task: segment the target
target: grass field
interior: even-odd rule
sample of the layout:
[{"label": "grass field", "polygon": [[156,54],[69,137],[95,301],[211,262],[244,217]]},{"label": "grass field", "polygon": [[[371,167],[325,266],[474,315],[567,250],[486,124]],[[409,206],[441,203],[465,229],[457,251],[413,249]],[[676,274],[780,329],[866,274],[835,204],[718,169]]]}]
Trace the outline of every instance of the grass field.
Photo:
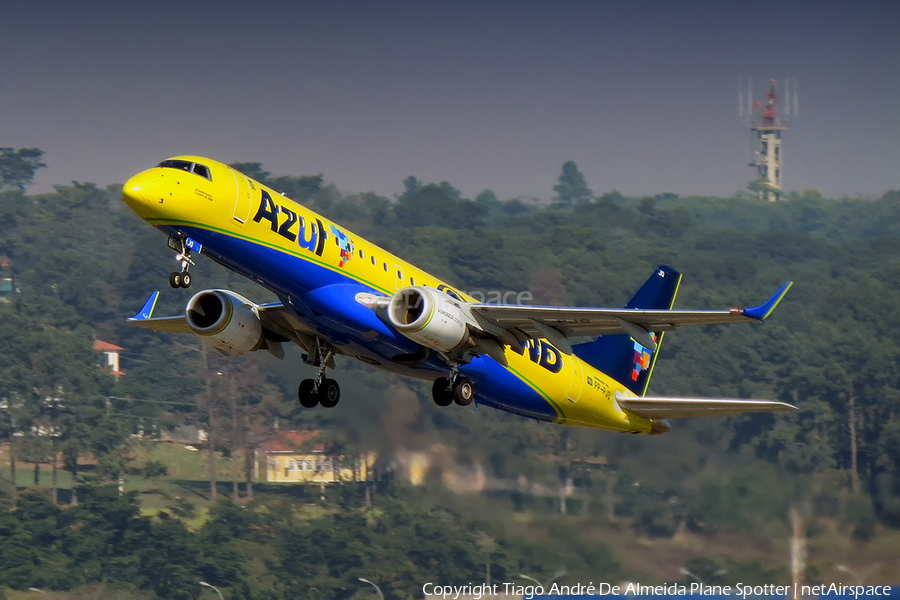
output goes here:
[{"label": "grass field", "polygon": [[[207,521],[209,508],[213,505],[208,474],[208,453],[183,444],[152,441],[134,441],[127,459],[127,474],[122,478],[123,491],[138,492],[142,513],[151,516],[163,511],[173,512],[173,505],[186,503],[193,507],[194,516],[183,519],[190,528],[198,529]],[[233,497],[233,480],[237,478],[241,497],[245,495],[244,474],[243,470],[244,458],[240,453],[230,458],[216,453],[217,494],[224,497]],[[291,497],[306,504],[320,497],[319,487],[284,483],[269,483],[254,480],[254,493],[266,496]],[[17,462],[17,485],[20,490],[35,487],[33,463]],[[57,484],[60,503],[68,503],[71,497],[72,475],[60,467],[57,473]],[[166,476],[146,477],[140,473],[150,461],[166,465]],[[41,464],[39,474],[39,487],[49,489],[52,485],[52,470],[50,465]],[[8,446],[3,444],[0,448],[0,464],[5,476],[9,473]],[[80,476],[89,476],[96,468],[90,460],[79,465]],[[311,518],[321,507],[306,506],[305,510]]]},{"label": "grass field", "polygon": [[[133,444],[128,463],[128,472],[122,480],[124,491],[138,491],[143,514],[154,515],[163,510],[167,510],[179,498],[186,500],[195,506],[197,517],[187,521],[191,527],[200,527],[204,523],[211,503],[208,470],[208,454],[181,444],[158,442],[138,441]],[[243,491],[243,454],[228,459],[216,453],[217,492],[224,495],[231,495],[233,478],[238,477]],[[17,461],[16,485],[20,489],[35,487],[34,464]],[[71,496],[72,476],[60,466],[57,473],[57,485],[61,502],[68,502]],[[147,478],[139,473],[150,460],[166,465],[167,473],[164,477]],[[39,470],[39,487],[52,488],[52,467],[42,463]],[[9,472],[9,456],[8,445],[3,445],[0,449],[1,463],[7,477]],[[89,461],[85,461],[79,468],[80,474],[90,474],[96,466]]]}]

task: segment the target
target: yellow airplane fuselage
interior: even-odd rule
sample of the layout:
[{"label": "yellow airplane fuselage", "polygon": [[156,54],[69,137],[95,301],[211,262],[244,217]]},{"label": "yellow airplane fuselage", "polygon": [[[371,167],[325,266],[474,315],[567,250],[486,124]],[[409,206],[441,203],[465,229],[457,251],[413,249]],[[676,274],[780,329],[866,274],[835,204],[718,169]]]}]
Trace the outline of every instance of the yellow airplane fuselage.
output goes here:
[{"label": "yellow airplane fuselage", "polygon": [[[165,167],[150,168],[126,182],[123,199],[142,219],[172,235],[186,235],[203,243],[204,253],[249,277],[284,298],[313,293],[319,286],[347,283],[362,287],[377,295],[390,296],[410,285],[453,290],[452,286],[266,186],[217,161],[197,156],[180,156],[170,160],[206,166],[208,173]],[[508,366],[504,367],[483,355],[461,369],[478,382],[478,401],[522,415],[553,422],[637,433],[661,433],[669,428],[664,421],[652,422],[619,407],[614,394],[636,395],[625,386],[577,357],[563,352],[545,339],[530,340],[524,348],[503,347]],[[433,367],[418,369],[394,363],[379,355],[378,340],[373,338],[370,348],[344,353],[370,357],[367,361],[387,370],[432,380],[442,374]],[[313,320],[306,324],[315,331],[317,323]],[[473,300],[460,292],[456,292],[463,300]]]}]

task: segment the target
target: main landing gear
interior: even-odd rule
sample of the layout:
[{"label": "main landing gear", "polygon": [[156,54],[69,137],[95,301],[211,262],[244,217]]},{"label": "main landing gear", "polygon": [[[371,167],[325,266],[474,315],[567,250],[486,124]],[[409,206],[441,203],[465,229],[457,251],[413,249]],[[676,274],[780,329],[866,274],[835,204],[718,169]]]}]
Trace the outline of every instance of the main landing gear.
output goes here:
[{"label": "main landing gear", "polygon": [[333,366],[334,347],[324,342],[320,338],[316,338],[315,343],[309,350],[308,354],[304,355],[304,362],[320,368],[315,379],[304,379],[298,387],[298,399],[303,408],[313,408],[318,405],[328,408],[336,407],[340,399],[340,387],[336,380],[325,377],[326,366]]},{"label": "main landing gear", "polygon": [[196,263],[191,259],[192,250],[186,244],[185,238],[179,238],[169,237],[168,246],[177,252],[175,259],[181,263],[181,271],[172,272],[169,277],[170,286],[174,288],[189,288],[192,282],[192,277],[189,272],[190,267]]},{"label": "main landing gear", "polygon": [[338,404],[340,397],[340,388],[338,383],[333,379],[327,378],[323,378],[317,387],[316,383],[316,379],[306,379],[301,382],[298,389],[298,398],[302,407],[307,408],[313,408],[320,404],[325,408],[333,408]]},{"label": "main landing gear", "polygon": [[443,377],[435,379],[432,390],[432,394],[435,404],[442,407],[448,406],[454,402],[461,406],[467,406],[473,402],[475,394],[474,387],[474,383],[469,377],[460,377],[457,370],[455,368],[449,378]]}]

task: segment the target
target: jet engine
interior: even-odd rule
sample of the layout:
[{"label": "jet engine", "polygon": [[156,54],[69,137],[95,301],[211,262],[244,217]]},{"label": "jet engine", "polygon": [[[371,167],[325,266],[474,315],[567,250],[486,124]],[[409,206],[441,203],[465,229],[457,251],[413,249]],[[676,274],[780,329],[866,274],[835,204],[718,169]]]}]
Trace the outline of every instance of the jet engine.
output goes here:
[{"label": "jet engine", "polygon": [[256,305],[247,299],[234,292],[225,290],[206,290],[198,293],[189,300],[185,310],[185,320],[192,331],[203,338],[219,351],[229,355],[243,354],[258,349],[264,340],[261,321],[256,311]]},{"label": "jet engine", "polygon": [[459,301],[438,290],[421,286],[406,287],[394,295],[390,301],[387,312],[390,323],[403,335],[422,345],[437,351],[446,352],[470,345],[470,338],[467,326],[467,318],[460,306]]}]

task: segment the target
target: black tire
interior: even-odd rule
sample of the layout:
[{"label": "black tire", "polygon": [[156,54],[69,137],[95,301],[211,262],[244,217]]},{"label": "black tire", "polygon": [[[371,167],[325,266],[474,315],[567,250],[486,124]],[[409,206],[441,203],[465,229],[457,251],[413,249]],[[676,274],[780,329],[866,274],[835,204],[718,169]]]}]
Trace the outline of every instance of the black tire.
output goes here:
[{"label": "black tire", "polygon": [[442,377],[435,380],[432,389],[432,396],[436,405],[443,407],[449,406],[454,400],[452,391],[449,388],[449,379]]},{"label": "black tire", "polygon": [[169,277],[169,282],[171,287],[176,288],[181,287],[181,273],[177,272],[172,272]]},{"label": "black tire", "polygon": [[454,401],[461,406],[466,406],[472,403],[475,395],[474,388],[474,384],[472,380],[466,377],[460,377],[457,381],[454,387],[452,396]]},{"label": "black tire", "polygon": [[191,286],[192,278],[188,271],[181,273],[181,280],[180,284],[182,288],[188,288]]},{"label": "black tire", "polygon": [[310,379],[305,379],[300,383],[298,390],[298,398],[302,407],[307,408],[313,408],[319,404],[319,394],[313,394],[314,380]]},{"label": "black tire", "polygon": [[319,403],[325,408],[332,408],[336,406],[340,399],[340,388],[338,382],[332,379],[325,379],[320,386],[319,391]]}]

